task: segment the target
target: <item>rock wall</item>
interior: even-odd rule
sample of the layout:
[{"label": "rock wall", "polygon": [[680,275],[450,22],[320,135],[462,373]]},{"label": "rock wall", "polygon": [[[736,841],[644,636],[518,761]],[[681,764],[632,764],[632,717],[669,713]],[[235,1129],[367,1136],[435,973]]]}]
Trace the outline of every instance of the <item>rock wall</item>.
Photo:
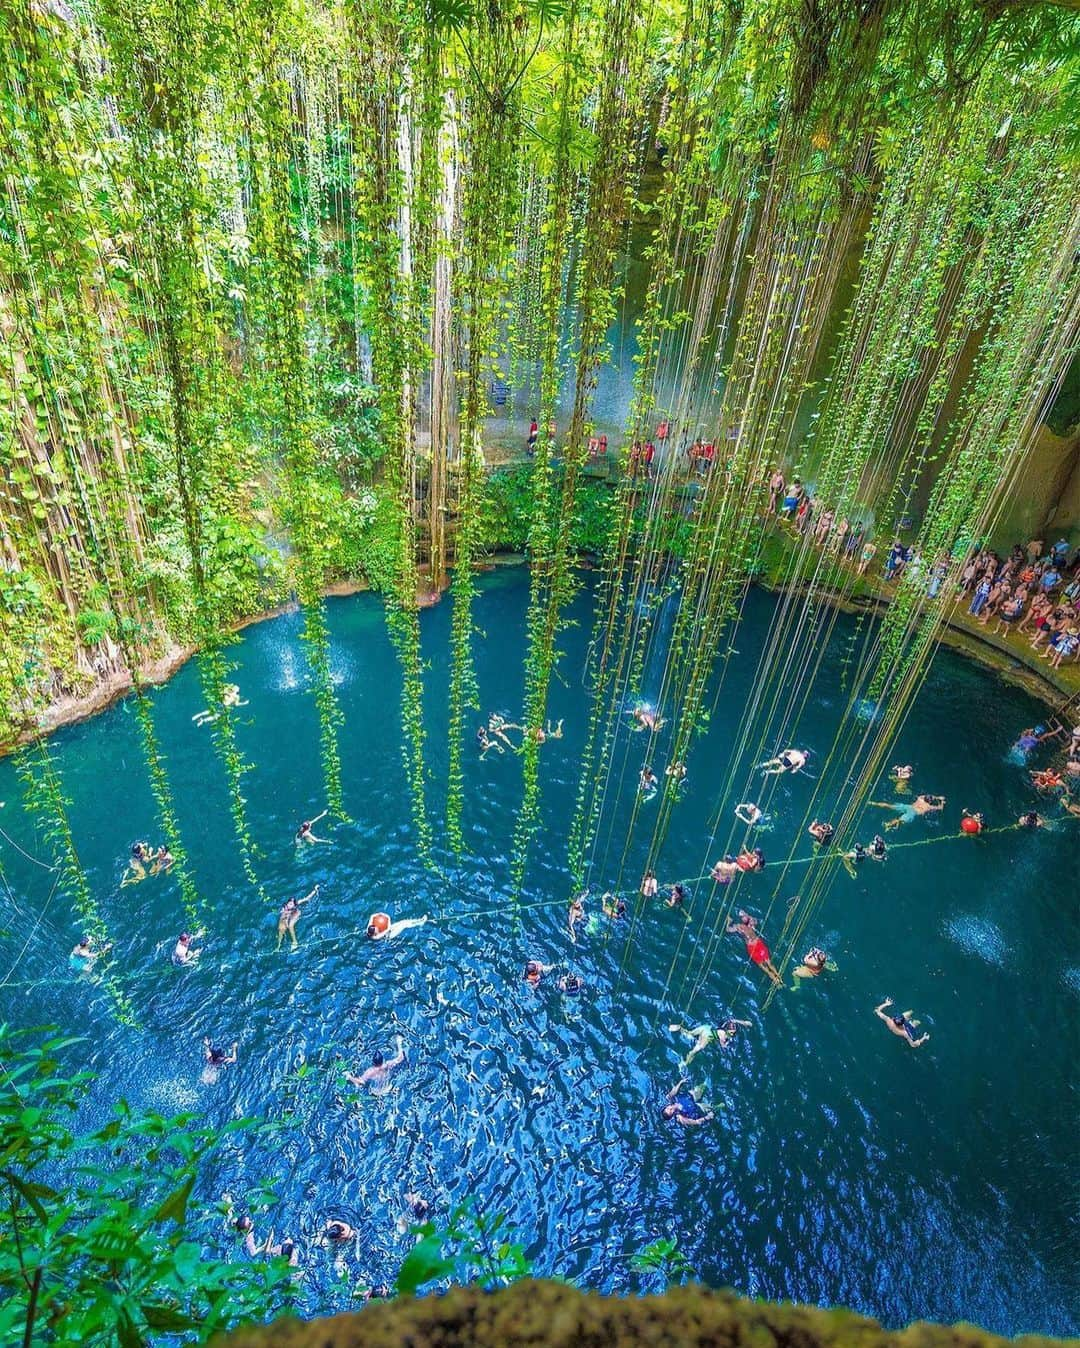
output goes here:
[{"label": "rock wall", "polygon": [[1080,427],[1058,436],[1045,422],[1040,428],[1031,451],[1010,491],[993,534],[995,545],[1007,547],[1013,542],[1044,536],[1049,544],[1061,536],[1080,544]]},{"label": "rock wall", "polygon": [[[371,1305],[359,1312],[306,1323],[291,1319],[239,1332],[225,1341],[229,1348],[622,1348],[994,1348],[1011,1342],[964,1325],[946,1327],[917,1323],[900,1332],[884,1331],[876,1322],[847,1311],[758,1303],[698,1286],[675,1287],[662,1296],[608,1298],[554,1282],[526,1281],[489,1294],[474,1288],[456,1288],[443,1297],[407,1298]],[[1038,1348],[1068,1341],[1027,1335],[1012,1342]]]}]

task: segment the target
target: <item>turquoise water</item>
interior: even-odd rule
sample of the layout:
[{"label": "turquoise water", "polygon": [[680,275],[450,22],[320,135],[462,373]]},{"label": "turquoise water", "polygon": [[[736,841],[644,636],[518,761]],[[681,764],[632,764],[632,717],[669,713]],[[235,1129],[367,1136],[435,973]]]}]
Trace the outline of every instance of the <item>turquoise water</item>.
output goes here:
[{"label": "turquoise water", "polygon": [[[467,858],[436,879],[416,862],[400,757],[396,670],[378,602],[369,596],[329,601],[334,672],[346,718],[342,742],[348,823],[332,829],[333,846],[295,852],[297,823],[322,809],[316,722],[295,615],[251,627],[234,651],[243,696],[239,741],[253,765],[245,786],[269,904],[245,885],[234,850],[222,773],[192,715],[202,706],[195,667],[187,667],[153,699],[210,932],[197,967],[176,969],[168,958],[184,922],[173,878],[118,888],[131,841],[157,835],[135,717],[125,704],[54,737],[80,851],[116,943],[117,963],[139,1014],[139,1029],[116,1026],[104,990],[65,971],[77,924],[47,875],[0,839],[12,892],[2,924],[0,1015],[17,1023],[53,1022],[88,1034],[88,1059],[100,1075],[86,1110],[100,1114],[116,1096],[161,1111],[191,1110],[210,1122],[249,1113],[289,1123],[281,1136],[231,1145],[207,1180],[206,1201],[273,1180],[280,1195],[267,1224],[301,1241],[306,1307],[326,1311],[346,1301],[314,1236],[327,1216],[345,1216],[361,1233],[346,1262],[357,1280],[392,1277],[409,1240],[398,1228],[404,1191],[421,1190],[439,1217],[467,1193],[517,1227],[539,1269],[607,1290],[635,1286],[627,1258],[654,1238],[673,1234],[702,1279],[756,1296],[848,1305],[897,1326],[917,1317],[972,1320],[998,1332],[1077,1333],[1075,1147],[1080,949],[1076,916],[1075,834],[1067,822],[1054,831],[953,839],[959,806],[983,809],[993,824],[1013,820],[1031,796],[1007,746],[1041,712],[1031,699],[943,651],[894,755],[917,766],[915,787],[949,795],[949,817],[908,825],[897,840],[942,839],[835,878],[805,937],[829,950],[838,968],[770,1006],[735,937],[709,951],[711,885],[697,886],[686,916],[657,905],[617,932],[608,923],[571,946],[565,930],[565,840],[585,726],[580,678],[590,601],[584,594],[551,710],[567,734],[543,747],[544,827],[527,883],[520,936],[514,934],[505,896],[520,765],[511,755],[468,758]],[[744,705],[774,601],[752,592],[710,733],[692,749],[687,787],[664,849],[660,879],[697,875],[716,857],[708,844],[727,745]],[[483,581],[476,660],[484,711],[520,707],[526,576],[504,571]],[[718,1113],[711,1126],[683,1130],[658,1119],[681,1052],[665,1026],[730,1013],[753,1023],[726,1053],[712,1046],[691,1067]],[[445,777],[449,605],[424,613],[431,801],[437,816]],[[646,737],[620,732],[608,800],[619,822],[598,856],[593,898],[614,881]],[[797,739],[826,752],[844,709],[835,674],[850,628],[841,618]],[[361,1099],[339,1085],[337,1059],[358,1071],[402,1034],[410,1057],[387,1095]],[[795,776],[779,782],[763,847],[779,857],[802,816],[810,783]],[[587,982],[580,1000],[523,986],[520,966],[530,956],[575,969]],[[0,763],[0,827],[30,854],[43,847],[20,807],[14,771]],[[888,994],[920,1016],[932,1039],[912,1053],[871,1014]],[[298,953],[274,952],[277,903],[318,883],[323,893],[303,911]],[[202,1082],[201,1038],[240,1042],[239,1062],[212,1084]],[[432,919],[386,944],[363,940],[371,911]],[[636,885],[652,824],[644,814],[623,866],[624,883]],[[763,912],[772,885],[753,875],[739,882],[738,902]],[[219,1220],[207,1217],[212,1240],[229,1242]]]}]

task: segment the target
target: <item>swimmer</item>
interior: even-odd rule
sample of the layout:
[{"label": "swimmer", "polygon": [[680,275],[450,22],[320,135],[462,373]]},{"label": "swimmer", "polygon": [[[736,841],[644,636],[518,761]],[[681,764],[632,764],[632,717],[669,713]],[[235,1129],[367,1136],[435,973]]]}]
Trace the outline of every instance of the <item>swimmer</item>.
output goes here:
[{"label": "swimmer", "polygon": [[293,950],[298,949],[298,942],[295,929],[299,919],[301,907],[316,897],[320,891],[320,887],[317,883],[312,891],[304,898],[298,899],[290,897],[280,909],[277,928],[277,944],[276,949],[280,950],[282,942],[286,934],[290,935]]},{"label": "swimmer", "polygon": [[108,953],[112,948],[112,942],[99,946],[93,937],[84,934],[72,950],[69,956],[69,965],[75,972],[85,972],[90,970],[97,959]]},{"label": "swimmer", "polygon": [[233,1222],[233,1229],[244,1237],[243,1243],[245,1251],[249,1257],[255,1257],[259,1251],[255,1239],[253,1219],[245,1213]]},{"label": "swimmer", "polygon": [[175,858],[167,846],[162,844],[154,855],[151,874],[168,874],[175,863]]},{"label": "swimmer", "polygon": [[295,836],[294,840],[297,845],[306,844],[317,844],[322,843],[329,844],[330,840],[320,838],[313,834],[313,826],[328,814],[328,810],[324,810],[312,820],[303,821]]},{"label": "swimmer", "polygon": [[217,1068],[235,1064],[238,1058],[238,1041],[234,1041],[228,1052],[212,1043],[208,1036],[203,1039],[204,1055],[204,1060],[210,1067]]},{"label": "swimmer", "polygon": [[663,719],[658,718],[656,710],[646,704],[638,704],[630,713],[636,724],[631,728],[637,732],[646,730],[656,734],[667,722]]},{"label": "swimmer", "polygon": [[559,981],[558,987],[560,991],[566,995],[577,996],[582,992],[584,985],[582,979],[572,972],[568,972]]},{"label": "swimmer", "polygon": [[639,779],[639,789],[641,793],[647,797],[652,796],[656,791],[658,784],[658,779],[650,767],[647,766],[642,769]]},{"label": "swimmer", "polygon": [[913,766],[909,765],[894,765],[890,772],[890,777],[894,784],[897,791],[901,793],[907,791],[914,771]]},{"label": "swimmer", "polygon": [[682,784],[685,780],[687,776],[687,770],[684,763],[677,761],[668,764],[665,769],[665,775],[672,780],[673,784]]},{"label": "swimmer", "polygon": [[804,957],[803,962],[793,971],[795,978],[810,978],[817,977],[826,967],[828,959],[828,954],[819,948],[815,947],[810,949]]},{"label": "swimmer", "polygon": [[[239,707],[248,705],[247,700],[240,699],[240,690],[238,684],[228,683],[223,686],[222,699],[222,705],[227,708]],[[220,714],[218,711],[202,710],[191,717],[195,725],[200,727],[216,720]]]},{"label": "swimmer", "polygon": [[340,1244],[355,1238],[357,1233],[351,1225],[344,1221],[336,1219],[330,1219],[325,1223],[322,1234],[323,1240],[328,1243]]},{"label": "swimmer", "polygon": [[196,961],[201,953],[201,948],[192,949],[192,942],[205,935],[205,927],[191,934],[183,932],[178,939],[172,955],[173,963],[179,965],[189,965]]},{"label": "swimmer", "polygon": [[744,802],[737,805],[734,812],[737,819],[750,827],[757,825],[765,818],[764,812],[753,802]]},{"label": "swimmer", "polygon": [[583,920],[585,916],[584,900],[587,895],[587,890],[571,901],[568,914],[568,927],[571,940],[576,943],[577,939],[576,932],[576,926],[578,922]]},{"label": "swimmer", "polygon": [[744,872],[756,872],[762,870],[766,864],[764,852],[759,846],[752,849],[743,848],[735,859],[735,864],[738,870]]},{"label": "swimmer", "polygon": [[271,1232],[261,1250],[268,1258],[284,1258],[290,1267],[296,1267],[299,1263],[299,1255],[298,1248],[295,1242],[289,1238],[285,1238],[278,1244],[274,1244],[274,1233]]},{"label": "swimmer", "polygon": [[1036,829],[1044,826],[1045,822],[1037,811],[1028,811],[1020,816],[1017,822],[1020,827],[1031,829]]},{"label": "swimmer", "polygon": [[658,892],[658,883],[654,873],[651,869],[646,871],[641,884],[640,891],[643,897],[647,898],[652,898],[656,896]]},{"label": "swimmer", "polygon": [[880,835],[875,835],[866,853],[872,859],[879,861],[884,861],[887,856],[887,847],[884,838]]},{"label": "swimmer", "polygon": [[146,842],[137,842],[130,848],[131,856],[127,869],[120,883],[120,887],[125,887],[131,884],[137,883],[146,878],[146,867],[153,861],[154,853]]},{"label": "swimmer", "polygon": [[504,746],[498,743],[490,737],[485,727],[481,726],[477,729],[476,736],[477,742],[480,748],[480,758],[483,759],[489,751],[493,749],[500,753],[506,752]]},{"label": "swimmer", "polygon": [[627,911],[627,905],[625,900],[612,893],[606,893],[601,900],[602,913],[611,920],[618,920],[626,917]]},{"label": "swimmer", "polygon": [[543,977],[555,969],[556,965],[546,965],[536,960],[528,960],[524,966],[523,979],[533,988],[538,987]]},{"label": "swimmer", "polygon": [[547,739],[559,739],[563,738],[563,719],[560,718],[553,728],[550,721],[546,721],[544,730],[537,729],[535,733],[539,738],[539,742],[543,742]]},{"label": "swimmer", "polygon": [[825,847],[830,843],[834,835],[835,829],[830,823],[814,820],[808,828],[808,832],[813,838],[816,846]]},{"label": "swimmer", "polygon": [[748,958],[765,972],[777,988],[783,986],[782,980],[771,959],[771,954],[767,945],[757,931],[756,919],[741,910],[738,915],[740,921],[733,923],[729,918],[725,930],[730,934],[739,934],[744,938]]},{"label": "swimmer", "polygon": [[910,1047],[915,1048],[919,1047],[929,1039],[929,1034],[925,1032],[917,1038],[915,1032],[920,1022],[910,1019],[913,1014],[910,1010],[895,1016],[886,1014],[886,1009],[892,1005],[892,998],[886,998],[875,1010],[875,1014],[887,1025],[891,1032],[900,1037],[904,1038]]},{"label": "swimmer", "polygon": [[938,795],[923,794],[917,796],[910,802],[868,802],[874,807],[896,811],[897,817],[886,822],[885,826],[886,830],[897,828],[902,824],[911,822],[915,819],[943,810],[946,803],[946,797]]},{"label": "swimmer", "polygon": [[669,1025],[669,1031],[674,1034],[679,1034],[691,1041],[692,1047],[681,1065],[685,1068],[696,1055],[714,1042],[722,1048],[728,1047],[737,1034],[739,1028],[751,1028],[751,1022],[729,1018],[718,1026],[703,1024],[690,1028],[675,1022]]},{"label": "swimmer", "polygon": [[689,1091],[684,1090],[688,1080],[683,1078],[665,1096],[666,1102],[661,1111],[662,1117],[669,1121],[673,1120],[685,1127],[701,1126],[714,1118],[714,1111],[701,1103],[703,1088],[695,1088]]},{"label": "swimmer", "polygon": [[1030,776],[1033,784],[1039,791],[1051,791],[1060,789],[1063,785],[1063,779],[1059,773],[1051,769],[1046,769],[1039,771],[1033,771]]},{"label": "swimmer", "polygon": [[510,730],[522,730],[522,726],[508,722],[500,713],[490,713],[488,721],[488,731],[499,739],[509,748],[517,753],[517,748],[509,737],[506,732]]},{"label": "swimmer", "polygon": [[386,913],[375,913],[370,917],[366,932],[367,937],[372,940],[378,940],[391,939],[407,929],[423,926],[429,920],[427,915],[414,919],[401,919],[392,923]]},{"label": "swimmer", "polygon": [[389,1078],[393,1072],[406,1061],[403,1038],[399,1035],[396,1040],[398,1052],[392,1059],[385,1060],[380,1052],[373,1053],[371,1066],[358,1076],[345,1071],[344,1078],[357,1089],[370,1085],[372,1094],[385,1094],[390,1088]]},{"label": "swimmer", "polygon": [[666,906],[673,909],[677,909],[682,907],[689,894],[684,884],[678,883],[674,883],[669,886],[669,896],[665,901]]},{"label": "swimmer", "polygon": [[735,858],[726,853],[722,860],[715,863],[710,872],[711,877],[716,883],[727,884],[739,874],[741,869]]},{"label": "swimmer", "polygon": [[783,750],[780,754],[760,765],[762,772],[767,775],[789,772],[795,774],[805,767],[808,757],[807,752],[793,748]]}]

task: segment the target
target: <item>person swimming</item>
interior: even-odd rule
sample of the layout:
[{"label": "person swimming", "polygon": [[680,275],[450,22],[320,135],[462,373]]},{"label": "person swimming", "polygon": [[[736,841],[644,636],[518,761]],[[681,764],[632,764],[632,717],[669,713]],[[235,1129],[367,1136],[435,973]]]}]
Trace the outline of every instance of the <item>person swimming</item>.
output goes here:
[{"label": "person swimming", "polygon": [[758,932],[756,920],[743,910],[738,913],[739,921],[734,923],[729,919],[726,925],[727,934],[740,934],[744,939],[747,955],[751,962],[763,970],[776,987],[783,986],[781,977],[771,959],[771,953],[768,946]]},{"label": "person swimming", "polygon": [[758,824],[766,817],[758,805],[752,802],[743,802],[735,806],[735,817],[748,826],[752,827]]},{"label": "person swimming", "polygon": [[566,995],[575,996],[580,995],[584,986],[583,980],[578,976],[571,972],[567,972],[559,981],[558,987],[560,991]]},{"label": "person swimming", "polygon": [[909,790],[909,784],[913,776],[914,769],[911,764],[905,765],[893,765],[890,772],[890,777],[899,793]]},{"label": "person swimming", "polygon": [[69,956],[69,965],[76,972],[88,972],[97,960],[109,952],[112,948],[111,942],[99,946],[93,937],[89,935],[83,935],[72,950]]},{"label": "person swimming", "polygon": [[892,998],[886,998],[875,1010],[875,1014],[885,1023],[892,1033],[904,1039],[911,1048],[917,1048],[927,1041],[930,1036],[926,1031],[920,1036],[915,1035],[920,1022],[910,1019],[913,1013],[909,1010],[898,1015],[887,1014],[887,1008],[892,1007]]},{"label": "person swimming", "polygon": [[584,900],[587,895],[587,890],[571,901],[568,914],[568,927],[571,940],[576,943],[577,939],[576,932],[576,925],[585,918]]},{"label": "person swimming", "polygon": [[238,1041],[234,1041],[231,1048],[227,1051],[212,1043],[209,1037],[205,1037],[203,1041],[204,1055],[204,1061],[213,1068],[219,1068],[237,1063],[238,1057]]},{"label": "person swimming", "polygon": [[688,896],[688,890],[684,884],[676,882],[669,885],[669,896],[665,902],[666,906],[673,909],[681,908],[685,902]]},{"label": "person swimming", "polygon": [[1031,810],[1018,817],[1018,826],[1029,829],[1036,829],[1044,826],[1045,822],[1037,811]]},{"label": "person swimming", "polygon": [[881,835],[875,835],[867,851],[867,855],[872,859],[879,861],[885,861],[887,854],[887,846],[884,839]]},{"label": "person swimming", "polygon": [[714,1110],[701,1104],[703,1088],[696,1088],[686,1091],[687,1079],[683,1078],[665,1095],[665,1103],[661,1110],[661,1117],[667,1121],[674,1121],[685,1127],[701,1126],[714,1118]]},{"label": "person swimming", "polygon": [[743,848],[735,859],[735,865],[739,871],[750,873],[761,871],[766,866],[764,851],[759,846],[752,849]]},{"label": "person swimming", "polygon": [[243,1214],[233,1222],[233,1230],[244,1237],[243,1243],[245,1252],[253,1258],[259,1253],[255,1237],[254,1223],[252,1218],[247,1214]]},{"label": "person swimming", "polygon": [[679,1023],[671,1023],[668,1028],[670,1033],[681,1035],[691,1041],[691,1048],[682,1064],[685,1068],[695,1056],[713,1043],[717,1044],[722,1048],[728,1047],[738,1033],[739,1028],[751,1028],[751,1022],[729,1018],[719,1025],[702,1024],[692,1027],[686,1027]]},{"label": "person swimming", "polygon": [[645,872],[640,889],[642,896],[646,898],[652,898],[657,895],[659,886],[654,872],[650,869]]},{"label": "person swimming", "polygon": [[793,971],[795,978],[810,978],[819,976],[826,967],[828,959],[828,953],[818,947],[812,947],[803,958],[803,962]]},{"label": "person swimming", "polygon": [[650,767],[646,766],[641,771],[639,779],[639,790],[644,796],[649,797],[655,794],[658,784],[658,779],[656,775]]},{"label": "person swimming", "polygon": [[279,911],[277,930],[277,945],[275,949],[279,950],[286,933],[291,937],[293,950],[298,949],[298,942],[295,929],[301,914],[301,907],[316,897],[320,891],[320,887],[318,883],[307,896],[300,899],[290,897]]},{"label": "person swimming", "polygon": [[151,874],[168,874],[175,863],[175,858],[167,846],[163,844],[155,852],[151,869]]},{"label": "person swimming", "polygon": [[722,859],[713,865],[710,872],[710,876],[716,883],[723,884],[729,883],[740,873],[741,869],[736,859],[728,853]]},{"label": "person swimming", "polygon": [[372,1065],[358,1076],[346,1071],[344,1074],[345,1080],[358,1089],[370,1085],[372,1094],[385,1094],[390,1088],[390,1075],[406,1061],[403,1037],[398,1035],[396,1039],[398,1052],[395,1056],[387,1060],[377,1050],[372,1057]]},{"label": "person swimming", "polygon": [[140,841],[132,845],[130,851],[130,857],[127,868],[120,882],[121,888],[141,881],[146,878],[146,868],[152,863],[155,854],[148,844]]},{"label": "person swimming", "polygon": [[687,775],[687,770],[685,764],[679,761],[675,761],[668,764],[665,768],[665,775],[670,778],[673,784],[680,785],[685,782]]},{"label": "person swimming", "polygon": [[794,748],[790,748],[782,751],[775,757],[760,765],[761,770],[765,775],[789,772],[795,774],[805,767],[808,757],[808,752]]},{"label": "person swimming", "polygon": [[178,939],[172,955],[173,963],[179,965],[188,965],[196,961],[202,953],[201,948],[193,949],[192,942],[205,935],[205,928],[202,928],[191,934],[183,932]]},{"label": "person swimming", "polygon": [[356,1237],[357,1231],[348,1223],[339,1219],[330,1219],[325,1224],[323,1230],[323,1237],[327,1242],[338,1244],[352,1240]]},{"label": "person swimming", "polygon": [[317,837],[313,832],[313,826],[328,814],[329,810],[325,810],[311,820],[303,821],[298,829],[294,840],[297,845],[308,844],[330,844],[330,840]]},{"label": "person swimming", "polygon": [[371,915],[365,932],[369,940],[385,940],[392,939],[402,932],[411,928],[423,926],[429,920],[427,915],[414,919],[401,919],[393,923],[387,913],[378,912]]},{"label": "person swimming", "polygon": [[641,703],[632,709],[630,713],[636,723],[633,728],[637,732],[647,730],[655,734],[666,724],[666,720],[658,718],[656,710],[647,704]]},{"label": "person swimming", "polygon": [[528,960],[524,966],[523,979],[533,988],[538,987],[543,977],[554,970],[555,964],[547,965],[537,960]]},{"label": "person swimming", "polygon": [[627,911],[627,905],[625,900],[615,894],[607,893],[601,898],[601,908],[604,915],[613,920],[625,918]]},{"label": "person swimming", "polygon": [[920,818],[943,810],[947,802],[945,796],[922,793],[909,802],[885,802],[871,801],[870,806],[896,811],[896,817],[887,821],[884,826],[887,831]]},{"label": "person swimming", "polygon": [[808,828],[808,833],[813,837],[815,844],[819,847],[826,847],[832,840],[835,830],[831,823],[814,820]]}]

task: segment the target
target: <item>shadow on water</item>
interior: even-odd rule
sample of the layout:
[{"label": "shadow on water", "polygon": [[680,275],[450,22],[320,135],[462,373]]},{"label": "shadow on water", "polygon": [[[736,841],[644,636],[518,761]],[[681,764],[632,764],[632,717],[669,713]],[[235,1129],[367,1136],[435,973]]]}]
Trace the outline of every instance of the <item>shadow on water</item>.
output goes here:
[{"label": "shadow on water", "polygon": [[[330,827],[331,846],[294,849],[297,822],[322,810],[316,718],[295,614],[250,628],[234,651],[246,706],[238,735],[252,769],[244,783],[268,906],[245,884],[232,839],[224,774],[191,717],[202,705],[193,666],[155,695],[155,712],[209,926],[200,963],[181,970],[167,958],[183,921],[174,878],[118,888],[131,841],[156,834],[137,726],[125,705],[54,739],[80,851],[117,944],[117,964],[140,1015],[136,1030],[116,1025],[100,987],[66,973],[76,921],[47,873],[1,842],[10,884],[0,1014],[17,1024],[54,1021],[87,1034],[87,1058],[100,1075],[85,1112],[100,1118],[118,1096],[159,1111],[191,1111],[210,1121],[255,1114],[281,1125],[276,1133],[229,1143],[207,1185],[207,1200],[274,1182],[279,1200],[258,1226],[299,1237],[304,1251],[303,1304],[324,1311],[348,1304],[349,1286],[391,1276],[409,1242],[402,1230],[404,1192],[421,1191],[439,1217],[467,1193],[519,1229],[539,1267],[605,1290],[632,1286],[628,1255],[655,1238],[673,1234],[701,1277],[755,1295],[853,1306],[896,1326],[917,1317],[970,1320],[1004,1333],[1078,1330],[1072,1215],[1079,967],[1071,828],[955,839],[961,806],[1005,823],[1030,801],[1023,771],[1002,753],[1037,713],[1032,701],[943,652],[896,749],[922,789],[948,794],[947,817],[905,825],[902,839],[940,839],[834,881],[805,936],[828,949],[837,969],[762,1009],[763,992],[735,938],[708,940],[720,912],[705,885],[694,891],[690,917],[658,905],[623,927],[599,916],[596,894],[613,885],[637,889],[652,817],[624,847],[646,737],[619,729],[607,790],[612,827],[578,944],[567,938],[565,844],[587,719],[579,680],[589,632],[589,594],[580,597],[550,711],[567,733],[543,746],[543,821],[516,930],[505,893],[521,765],[511,752],[471,761],[465,810],[468,856],[439,856],[443,877],[424,870],[414,855],[401,759],[397,669],[375,598],[331,601],[332,664],[345,716],[341,758],[350,822]],[[661,880],[702,873],[712,826],[731,742],[750,693],[756,656],[733,657],[707,733],[689,754],[690,775],[661,858]],[[484,710],[521,707],[526,576],[506,571],[483,581],[476,666]],[[689,1131],[662,1124],[658,1112],[686,1049],[665,1027],[727,1014],[752,1022],[728,1050],[706,1049],[689,1072],[716,1109],[716,1123]],[[424,613],[431,807],[437,823],[445,800],[449,605]],[[831,744],[844,710],[832,677],[850,628],[841,617],[798,735],[817,754]],[[343,1081],[401,1035],[408,1058],[385,1096],[358,1092]],[[884,1030],[872,1009],[887,994],[915,1012],[932,1038],[914,1054]],[[32,856],[44,845],[21,813],[11,764],[0,764],[4,831]],[[320,896],[302,910],[298,951],[275,951],[276,903],[319,882]],[[801,819],[810,785],[794,778],[773,799],[773,851],[780,851]],[[313,1238],[328,1215],[343,1215],[361,1231],[340,1276]],[[385,944],[363,939],[369,913],[432,918]],[[201,1038],[240,1042],[238,1065],[202,1081]],[[759,650],[774,601],[752,593],[738,648]],[[674,609],[661,601],[648,676],[658,686]],[[768,875],[741,880],[738,901],[766,914],[772,897]],[[529,956],[560,966],[537,990],[519,977]],[[570,967],[586,982],[580,998],[561,995],[556,978]],[[658,767],[666,757],[671,726],[653,744]]]}]

